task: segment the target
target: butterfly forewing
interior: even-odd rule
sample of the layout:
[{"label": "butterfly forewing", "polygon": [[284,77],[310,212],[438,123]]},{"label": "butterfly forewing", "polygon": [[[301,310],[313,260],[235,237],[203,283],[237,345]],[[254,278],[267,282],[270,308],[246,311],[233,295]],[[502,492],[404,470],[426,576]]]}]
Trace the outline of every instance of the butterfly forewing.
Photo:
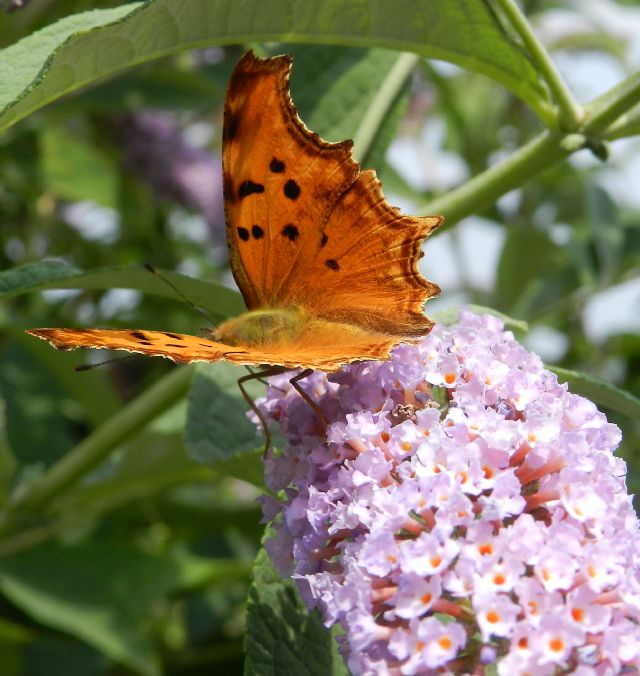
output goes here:
[{"label": "butterfly forewing", "polygon": [[225,106],[223,166],[228,241],[233,272],[249,309],[281,306],[290,278],[301,272],[307,274],[322,242],[322,230],[334,205],[358,176],[358,167],[351,157],[351,142],[332,144],[323,141],[300,121],[288,93],[288,82],[291,60],[287,55],[262,61],[249,52],[241,59],[232,76]]}]

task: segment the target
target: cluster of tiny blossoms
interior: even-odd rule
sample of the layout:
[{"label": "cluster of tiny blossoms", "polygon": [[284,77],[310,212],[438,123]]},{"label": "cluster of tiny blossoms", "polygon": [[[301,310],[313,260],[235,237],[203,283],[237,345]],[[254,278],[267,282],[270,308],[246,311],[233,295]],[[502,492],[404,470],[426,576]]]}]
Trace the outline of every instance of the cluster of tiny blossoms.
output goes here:
[{"label": "cluster of tiny blossoms", "polygon": [[319,607],[327,627],[338,622],[343,628],[342,649],[352,674],[484,673],[485,664],[496,663],[499,675],[600,674],[636,673],[640,663],[640,541],[638,523],[624,484],[625,464],[612,454],[621,434],[590,401],[573,394],[505,329],[498,319],[462,311],[457,325],[437,328],[418,345],[399,345],[388,362],[367,362],[348,366],[333,374],[316,373],[300,382],[330,423],[326,426],[283,376],[272,378],[262,410],[279,423],[287,447],[266,460],[266,482],[280,497],[263,499],[265,519],[271,523],[275,537],[267,542],[270,556],[283,575],[294,577],[309,607]]}]

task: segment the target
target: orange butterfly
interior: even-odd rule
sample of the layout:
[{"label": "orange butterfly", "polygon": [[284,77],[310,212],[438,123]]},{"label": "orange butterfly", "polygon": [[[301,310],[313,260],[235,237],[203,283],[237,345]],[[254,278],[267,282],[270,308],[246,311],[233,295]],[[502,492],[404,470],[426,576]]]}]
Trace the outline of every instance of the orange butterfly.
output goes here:
[{"label": "orange butterfly", "polygon": [[120,349],[182,362],[225,360],[243,365],[268,365],[273,368],[238,380],[244,397],[254,407],[241,384],[248,379],[298,368],[306,369],[292,379],[293,386],[318,411],[296,382],[315,369],[330,371],[352,361],[386,359],[394,345],[429,333],[433,323],[422,314],[424,301],[440,292],[438,286],[421,277],[417,268],[423,239],[442,223],[443,218],[406,216],[386,202],[374,170],[361,171],[351,154],[352,142],[328,143],[304,126],[290,98],[288,87],[291,57],[286,55],[264,60],[249,52],[243,56],[232,74],[225,104],[223,136],[223,169],[227,237],[233,274],[249,311],[216,327],[207,338],[161,331],[46,328],[27,331],[61,349],[90,348]]}]

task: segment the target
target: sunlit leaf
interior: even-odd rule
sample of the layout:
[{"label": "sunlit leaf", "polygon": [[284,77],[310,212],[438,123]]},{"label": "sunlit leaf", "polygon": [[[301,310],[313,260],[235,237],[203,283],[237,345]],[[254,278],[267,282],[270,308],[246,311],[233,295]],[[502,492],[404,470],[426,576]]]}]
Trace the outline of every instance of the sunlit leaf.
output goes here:
[{"label": "sunlit leaf", "polygon": [[547,95],[525,53],[504,31],[487,3],[476,0],[422,0],[418,2],[390,4],[384,0],[355,4],[347,0],[315,0],[293,4],[285,0],[274,0],[268,3],[252,0],[241,3],[213,2],[194,2],[190,0],[153,0],[143,4],[129,4],[113,9],[95,10],[66,18],[0,52],[0,71],[5,74],[0,89],[0,126],[5,127],[61,96],[131,66],[184,50],[210,45],[260,41],[343,44],[411,51],[427,57],[445,60],[495,78],[540,111],[547,109]]},{"label": "sunlit leaf", "polygon": [[[186,302],[159,277],[151,273],[142,266],[114,266],[84,271],[53,261],[45,261],[17,267],[0,273],[0,296],[9,297],[23,293],[48,289],[99,289],[128,288],[171,298],[185,304]],[[243,312],[243,304],[239,294],[223,286],[170,271],[162,271],[163,275],[193,303],[208,310],[214,318],[222,319]]]}]

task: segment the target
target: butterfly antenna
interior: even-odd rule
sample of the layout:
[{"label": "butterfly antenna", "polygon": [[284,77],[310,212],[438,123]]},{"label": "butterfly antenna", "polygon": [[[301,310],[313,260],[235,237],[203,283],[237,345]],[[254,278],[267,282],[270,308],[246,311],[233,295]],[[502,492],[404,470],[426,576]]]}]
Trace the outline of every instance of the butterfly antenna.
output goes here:
[{"label": "butterfly antenna", "polygon": [[157,276],[193,309],[208,322],[211,326],[215,327],[216,323],[199,307],[192,301],[175,285],[151,264],[145,261],[144,266],[146,270]]},{"label": "butterfly antenna", "polygon": [[130,354],[132,355],[128,355],[111,359],[97,363],[89,364],[82,364],[75,367],[74,370],[77,372],[87,371],[113,363],[130,359],[138,355]]}]

